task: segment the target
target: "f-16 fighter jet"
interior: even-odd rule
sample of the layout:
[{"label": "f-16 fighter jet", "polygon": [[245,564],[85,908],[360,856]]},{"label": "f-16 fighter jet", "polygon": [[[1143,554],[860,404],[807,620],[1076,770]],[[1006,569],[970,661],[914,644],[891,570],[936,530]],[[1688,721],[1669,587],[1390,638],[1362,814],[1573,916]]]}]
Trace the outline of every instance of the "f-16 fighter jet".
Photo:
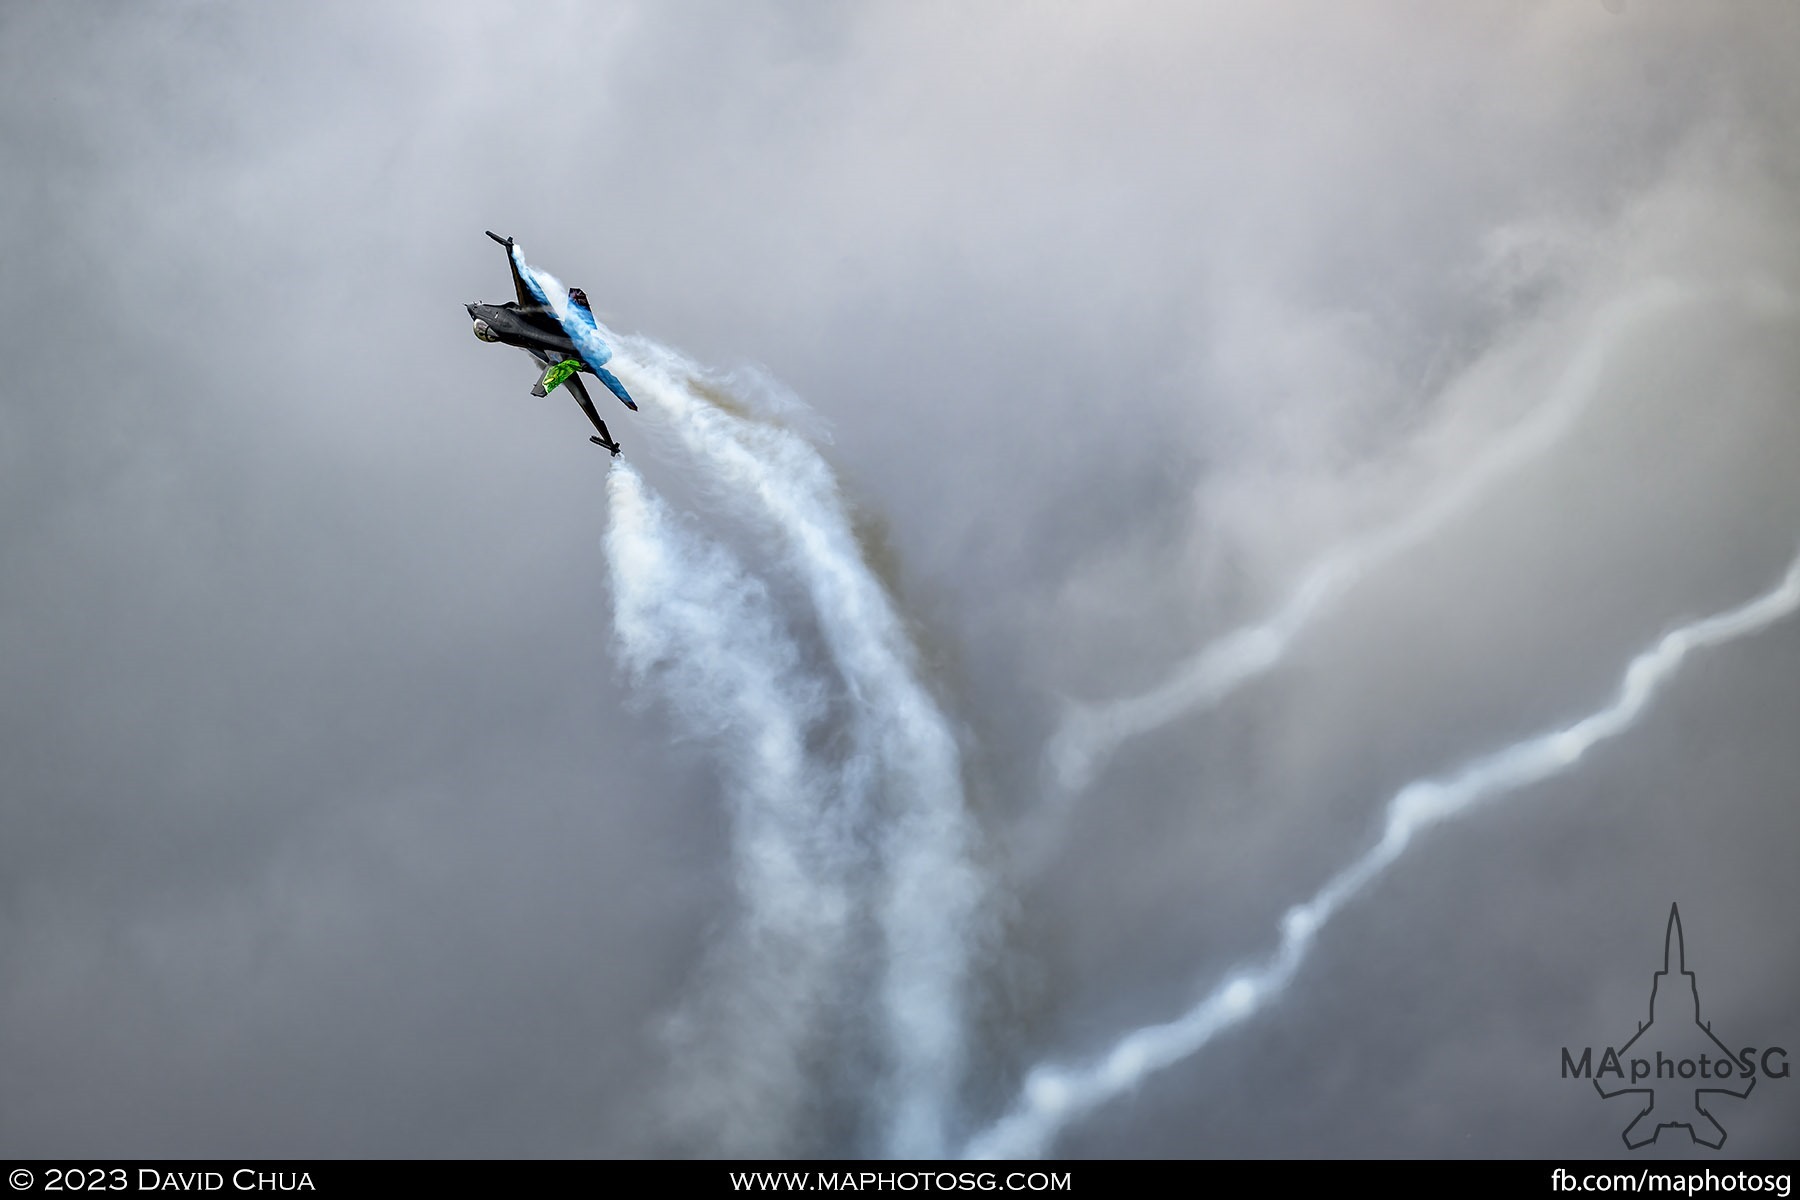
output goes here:
[{"label": "f-16 fighter jet", "polygon": [[[565,383],[599,433],[589,440],[617,456],[621,449],[598,414],[579,375],[582,371],[597,376],[627,407],[635,411],[638,407],[620,381],[599,362],[588,361],[562,326],[552,308],[534,294],[519,269],[512,238],[503,238],[489,230],[487,235],[506,249],[517,300],[497,305],[474,303],[466,305],[476,336],[483,341],[514,346],[525,350],[543,369],[531,393],[541,397]],[[570,288],[568,302],[591,315],[587,297],[580,288]]]}]

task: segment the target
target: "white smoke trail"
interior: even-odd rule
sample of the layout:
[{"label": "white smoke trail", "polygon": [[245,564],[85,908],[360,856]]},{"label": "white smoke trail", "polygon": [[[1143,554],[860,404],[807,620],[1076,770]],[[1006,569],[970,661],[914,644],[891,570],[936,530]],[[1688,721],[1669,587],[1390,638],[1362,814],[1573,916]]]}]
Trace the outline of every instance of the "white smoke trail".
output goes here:
[{"label": "white smoke trail", "polygon": [[983,879],[974,862],[975,833],[964,795],[960,752],[948,724],[917,676],[916,654],[897,612],[864,559],[834,477],[814,448],[794,432],[727,412],[701,393],[701,372],[677,354],[652,342],[631,340],[632,387],[663,416],[714,483],[750,497],[778,533],[791,568],[809,593],[822,635],[854,701],[861,774],[881,812],[876,834],[883,873],[876,910],[883,940],[881,997],[884,1049],[889,1074],[886,1153],[913,1158],[944,1154],[967,1061],[969,962],[983,919]]},{"label": "white smoke trail", "polygon": [[1481,801],[1545,780],[1572,768],[1593,745],[1627,731],[1692,650],[1719,645],[1756,632],[1800,608],[1800,561],[1798,557],[1778,586],[1742,606],[1678,627],[1631,661],[1611,704],[1569,725],[1522,740],[1468,764],[1450,776],[1412,782],[1390,799],[1383,835],[1373,847],[1326,883],[1312,898],[1289,909],[1282,919],[1279,945],[1265,961],[1237,967],[1193,1008],[1168,1023],[1140,1028],[1120,1040],[1096,1064],[1078,1068],[1041,1066],[1031,1071],[1013,1110],[970,1142],[965,1153],[972,1157],[1019,1157],[1041,1155],[1067,1123],[1134,1086],[1144,1078],[1199,1051],[1223,1031],[1252,1016],[1281,994],[1303,961],[1321,927],[1397,860],[1423,828],[1461,815]]},{"label": "white smoke trail", "polygon": [[1553,447],[1572,428],[1596,391],[1607,361],[1630,333],[1701,294],[1666,280],[1654,282],[1603,309],[1591,332],[1541,405],[1439,493],[1395,522],[1329,550],[1306,571],[1297,587],[1271,616],[1222,635],[1182,662],[1165,682],[1141,694],[1101,704],[1073,708],[1051,740],[1046,757],[1064,802],[1086,788],[1121,743],[1171,722],[1191,710],[1215,705],[1237,688],[1277,666],[1308,623],[1366,574],[1436,534],[1500,479]]},{"label": "white smoke trail", "polygon": [[733,1039],[716,1052],[724,1061],[703,1089],[721,1098],[698,1120],[712,1126],[716,1148],[736,1153],[779,1151],[807,1086],[800,1073],[828,1019],[830,999],[842,987],[855,904],[849,865],[856,860],[851,817],[840,808],[830,774],[808,753],[807,736],[825,718],[824,688],[806,669],[799,649],[767,592],[726,550],[680,525],[627,464],[615,463],[608,481],[611,519],[605,544],[615,602],[614,629],[624,665],[634,679],[659,690],[686,733],[706,740],[720,760],[732,826],[737,890],[742,900],[740,961],[733,963],[726,1004],[741,1017],[722,1036]]},{"label": "white smoke trail", "polygon": [[[884,1053],[889,1076],[886,1151],[897,1156],[929,1157],[944,1154],[966,1068],[970,956],[984,918],[983,879],[974,862],[975,833],[964,795],[960,750],[941,712],[918,679],[915,652],[897,612],[866,562],[832,473],[809,442],[788,430],[727,412],[701,392],[702,371],[670,349],[644,339],[631,339],[634,392],[657,407],[713,484],[748,496],[778,534],[791,568],[808,593],[826,644],[854,702],[857,753],[834,782],[843,808],[877,805],[875,832],[882,873],[876,911],[883,942],[881,997]],[[556,280],[530,267],[515,247],[520,269],[585,355],[609,356],[618,339],[568,302]]]}]

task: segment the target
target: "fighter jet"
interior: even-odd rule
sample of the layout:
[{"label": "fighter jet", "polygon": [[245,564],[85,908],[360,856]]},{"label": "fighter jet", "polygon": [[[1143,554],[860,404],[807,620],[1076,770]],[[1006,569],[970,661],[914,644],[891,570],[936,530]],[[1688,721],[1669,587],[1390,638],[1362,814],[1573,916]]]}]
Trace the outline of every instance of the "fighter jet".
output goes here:
[{"label": "fighter jet", "polygon": [[[599,433],[589,440],[618,456],[622,447],[613,440],[593,404],[579,375],[582,371],[596,376],[632,411],[638,408],[620,381],[599,362],[588,362],[562,327],[553,310],[536,296],[521,273],[513,249],[513,239],[487,231],[487,235],[506,249],[517,300],[497,305],[474,303],[466,305],[475,336],[484,341],[514,346],[525,350],[543,368],[531,394],[541,397],[565,383]],[[592,311],[582,288],[569,288],[569,301],[588,313]]]}]

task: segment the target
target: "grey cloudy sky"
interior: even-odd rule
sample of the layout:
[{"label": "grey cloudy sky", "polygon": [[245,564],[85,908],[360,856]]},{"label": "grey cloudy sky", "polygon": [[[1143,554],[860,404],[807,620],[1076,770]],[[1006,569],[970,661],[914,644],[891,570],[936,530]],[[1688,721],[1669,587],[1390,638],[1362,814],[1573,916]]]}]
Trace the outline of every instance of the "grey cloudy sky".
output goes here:
[{"label": "grey cloudy sky", "polygon": [[[869,1152],[855,1125],[766,1124],[747,1144],[681,1116],[698,1078],[670,1024],[730,1010],[692,1002],[736,902],[718,764],[617,668],[605,558],[606,465],[565,400],[533,400],[525,358],[471,338],[461,304],[509,295],[494,228],[590,297],[606,320],[723,368],[758,365],[811,408],[799,422],[839,471],[961,740],[1001,941],[983,948],[963,1133],[1004,1113],[1035,1062],[1081,1063],[1136,1026],[1172,1019],[1239,962],[1272,950],[1281,916],[1372,843],[1399,787],[1604,705],[1630,657],[1666,630],[1772,587],[1799,547],[1800,9],[1783,3],[1283,4],[220,4],[0,8],[0,397],[0,1150],[21,1155],[539,1156]],[[1234,1032],[1069,1126],[1056,1155],[1592,1156],[1617,1152],[1632,1106],[1557,1075],[1560,1048],[1622,1041],[1644,1016],[1670,901],[1680,902],[1705,1014],[1729,1044],[1800,1046],[1800,619],[1693,657],[1637,727],[1563,775],[1431,832],[1331,925],[1284,997]],[[1667,284],[1684,302],[1621,333],[1567,434],[1343,592],[1278,666],[1225,701],[1123,743],[1081,796],[1053,796],[1044,753],[1069,707],[1144,692],[1211,637],[1270,613],[1321,553],[1429,503],[1541,404],[1617,302]],[[756,564],[760,552],[648,412],[605,415],[650,485]],[[1718,1108],[1730,1155],[1800,1152],[1800,1080],[1770,1079]],[[880,1108],[843,1067],[798,1075],[805,1111]]]}]

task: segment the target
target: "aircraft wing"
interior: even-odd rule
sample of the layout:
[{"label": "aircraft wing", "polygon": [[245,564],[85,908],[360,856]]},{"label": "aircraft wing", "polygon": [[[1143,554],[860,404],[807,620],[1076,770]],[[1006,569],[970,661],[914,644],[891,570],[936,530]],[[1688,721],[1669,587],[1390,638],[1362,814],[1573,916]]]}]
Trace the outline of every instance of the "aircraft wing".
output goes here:
[{"label": "aircraft wing", "polygon": [[617,446],[599,415],[579,375],[575,374],[568,376],[563,385],[572,392],[581,408],[599,432],[600,438],[597,443],[612,449],[617,454]]},{"label": "aircraft wing", "polygon": [[629,409],[635,411],[639,408],[617,377],[601,366],[594,366],[594,371],[597,376]]},{"label": "aircraft wing", "polygon": [[517,301],[521,308],[531,309],[542,304],[533,293],[519,270],[517,260],[513,253],[513,238],[503,238],[488,230],[486,235],[506,249],[510,269],[514,283]]}]

